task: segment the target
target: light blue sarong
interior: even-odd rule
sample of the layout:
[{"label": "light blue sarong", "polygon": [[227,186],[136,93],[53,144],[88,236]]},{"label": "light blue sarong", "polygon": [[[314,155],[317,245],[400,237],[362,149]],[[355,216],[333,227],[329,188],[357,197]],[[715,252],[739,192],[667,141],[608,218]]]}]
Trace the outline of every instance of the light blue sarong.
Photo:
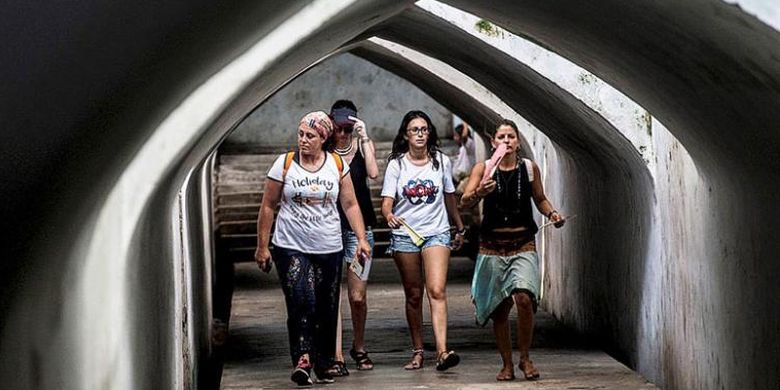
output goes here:
[{"label": "light blue sarong", "polygon": [[540,289],[540,276],[538,254],[534,251],[528,251],[509,256],[478,254],[471,289],[472,300],[476,310],[476,321],[480,326],[484,326],[492,314],[504,300],[519,290],[525,290],[529,292],[536,308]]}]

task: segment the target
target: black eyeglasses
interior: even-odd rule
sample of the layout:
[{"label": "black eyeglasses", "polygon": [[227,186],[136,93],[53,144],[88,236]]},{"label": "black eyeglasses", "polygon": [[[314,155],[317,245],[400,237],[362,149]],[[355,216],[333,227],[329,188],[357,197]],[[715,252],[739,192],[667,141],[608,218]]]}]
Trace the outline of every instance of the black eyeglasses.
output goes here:
[{"label": "black eyeglasses", "polygon": [[419,127],[407,128],[407,132],[414,134],[423,135],[428,134],[430,129],[426,126],[422,127]]}]

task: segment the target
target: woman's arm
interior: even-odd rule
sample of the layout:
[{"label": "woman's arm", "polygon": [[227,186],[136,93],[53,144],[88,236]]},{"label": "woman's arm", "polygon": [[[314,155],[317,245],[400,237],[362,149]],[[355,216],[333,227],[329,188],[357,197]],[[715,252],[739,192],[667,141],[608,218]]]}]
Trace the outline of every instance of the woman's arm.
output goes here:
[{"label": "woman's arm", "polygon": [[269,178],[266,178],[265,187],[261,206],[258,213],[257,228],[257,248],[255,254],[255,259],[261,269],[266,272],[270,271],[271,262],[270,264],[271,257],[269,249],[269,244],[270,232],[274,217],[274,211],[280,201],[283,183]]},{"label": "woman's arm", "polygon": [[355,195],[352,181],[350,175],[344,175],[340,183],[339,201],[351,227],[358,239],[365,239],[365,228],[361,211]]},{"label": "woman's arm", "polygon": [[388,197],[386,196],[382,198],[381,212],[387,223],[390,228],[396,229],[401,227],[403,218],[395,216],[392,212],[394,204],[394,198]]},{"label": "woman's arm", "polygon": [[454,221],[458,231],[464,231],[464,226],[461,217],[457,208],[457,199],[454,193],[444,193],[444,201],[447,212],[450,218]]},{"label": "woman's arm", "polygon": [[361,119],[351,116],[348,118],[355,122],[353,127],[358,136],[358,143],[365,160],[365,164],[368,177],[373,180],[377,179],[379,173],[375,155],[375,148],[372,140],[368,137],[365,123]]},{"label": "woman's arm", "polygon": [[375,180],[378,178],[379,171],[375,155],[375,147],[372,140],[367,138],[366,140],[359,140],[362,152],[365,159],[366,168],[367,174],[370,179]]},{"label": "woman's arm", "polygon": [[460,208],[471,208],[477,205],[482,198],[494,190],[496,186],[495,181],[491,179],[488,180],[484,183],[480,183],[485,169],[485,162],[479,162],[473,167],[464,191],[460,204]]},{"label": "woman's arm", "polygon": [[532,196],[535,204],[538,211],[553,222],[561,222],[555,224],[555,227],[561,227],[565,221],[563,221],[559,213],[555,209],[552,204],[546,197],[543,187],[541,174],[537,164],[533,161],[532,163],[535,180],[531,182],[532,192]]},{"label": "woman's arm", "polygon": [[367,240],[363,218],[360,208],[355,196],[353,184],[351,179],[351,175],[347,174],[342,177],[340,184],[339,200],[350,225],[358,240],[358,253],[356,253],[358,259],[362,264],[364,259],[371,257],[371,247]]},{"label": "woman's arm", "polygon": [[457,201],[456,197],[454,193],[444,193],[444,201],[447,212],[450,217],[455,222],[457,230],[455,234],[454,240],[452,244],[452,249],[456,250],[460,249],[463,244],[463,241],[465,233],[465,229],[460,215],[457,208]]}]

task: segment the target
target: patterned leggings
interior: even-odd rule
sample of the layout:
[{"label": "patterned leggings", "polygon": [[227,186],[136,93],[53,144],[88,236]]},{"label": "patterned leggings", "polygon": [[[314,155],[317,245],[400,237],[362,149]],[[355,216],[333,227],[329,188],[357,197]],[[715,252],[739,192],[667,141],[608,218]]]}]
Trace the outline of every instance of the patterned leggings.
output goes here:
[{"label": "patterned leggings", "polygon": [[341,252],[326,254],[308,254],[290,249],[278,247],[274,249],[273,258],[285,298],[288,316],[287,323],[292,364],[296,365],[300,356],[307,353],[316,367],[323,368],[329,367],[334,359],[342,266]]}]

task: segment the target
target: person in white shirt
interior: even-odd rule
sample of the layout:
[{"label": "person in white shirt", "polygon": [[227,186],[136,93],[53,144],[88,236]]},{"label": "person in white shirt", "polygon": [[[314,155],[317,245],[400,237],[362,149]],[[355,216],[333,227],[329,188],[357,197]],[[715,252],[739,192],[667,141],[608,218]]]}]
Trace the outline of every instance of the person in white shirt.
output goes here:
[{"label": "person in white shirt", "polygon": [[340,202],[346,216],[357,238],[359,258],[369,257],[371,251],[349,173],[349,167],[345,165],[339,156],[325,151],[327,142],[333,134],[334,124],[325,112],[317,111],[304,116],[298,125],[298,151],[280,155],[268,172],[257,224],[257,247],[255,258],[258,265],[265,272],[270,272],[272,255],[269,249],[269,238],[276,206],[281,202],[273,238],[273,258],[285,298],[288,315],[287,322],[291,357],[295,368],[290,378],[300,386],[312,384],[311,373],[312,367],[319,382],[332,383],[333,378],[327,371],[334,358],[342,263],[341,224],[336,202]]},{"label": "person in white shirt", "polygon": [[400,272],[406,300],[406,316],[412,339],[412,359],[404,368],[408,370],[422,369],[424,359],[422,333],[422,294],[424,286],[429,300],[437,352],[436,369],[442,371],[457,365],[461,358],[453,351],[447,349],[447,317],[446,280],[450,251],[450,217],[458,227],[451,248],[458,250],[462,245],[465,229],[456,208],[455,188],[452,179],[452,166],[449,158],[439,151],[436,129],[427,114],[421,111],[410,111],[404,116],[394,141],[385,174],[382,192],[382,215],[393,230],[389,249]]}]

